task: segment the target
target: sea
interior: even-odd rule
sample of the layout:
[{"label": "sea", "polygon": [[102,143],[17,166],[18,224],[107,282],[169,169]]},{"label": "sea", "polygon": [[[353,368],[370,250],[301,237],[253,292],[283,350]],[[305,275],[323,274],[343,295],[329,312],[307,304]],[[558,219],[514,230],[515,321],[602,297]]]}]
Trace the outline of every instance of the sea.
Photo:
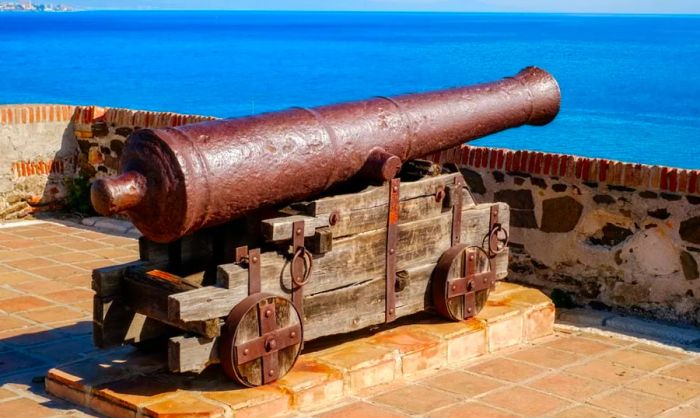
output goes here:
[{"label": "sea", "polygon": [[477,140],[472,144],[553,152],[696,169],[700,168],[700,16],[511,14],[311,12],[89,11],[70,13],[0,13],[0,103],[53,103],[84,104],[231,117],[277,110],[295,106],[312,106],[375,96],[426,91],[493,80],[515,74],[523,67],[535,65],[550,71],[559,81],[564,99],[559,117],[545,127],[522,127]]}]

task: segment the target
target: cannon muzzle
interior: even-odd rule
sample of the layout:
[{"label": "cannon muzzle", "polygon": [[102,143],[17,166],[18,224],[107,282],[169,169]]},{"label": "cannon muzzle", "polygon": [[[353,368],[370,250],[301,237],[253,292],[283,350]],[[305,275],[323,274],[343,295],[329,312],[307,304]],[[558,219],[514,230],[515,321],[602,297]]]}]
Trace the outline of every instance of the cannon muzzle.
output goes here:
[{"label": "cannon muzzle", "polygon": [[372,99],[308,109],[298,108],[252,116],[214,121],[163,129],[146,129],[135,132],[127,140],[121,159],[121,174],[115,177],[98,179],[93,183],[91,198],[96,211],[106,216],[125,211],[145,237],[158,242],[169,242],[205,227],[221,224],[260,208],[305,199],[343,181],[370,176],[383,180],[393,177],[402,163],[497,132],[526,124],[543,126],[556,116],[560,107],[560,90],[553,76],[540,69],[529,66],[515,76],[494,82],[433,92]]}]

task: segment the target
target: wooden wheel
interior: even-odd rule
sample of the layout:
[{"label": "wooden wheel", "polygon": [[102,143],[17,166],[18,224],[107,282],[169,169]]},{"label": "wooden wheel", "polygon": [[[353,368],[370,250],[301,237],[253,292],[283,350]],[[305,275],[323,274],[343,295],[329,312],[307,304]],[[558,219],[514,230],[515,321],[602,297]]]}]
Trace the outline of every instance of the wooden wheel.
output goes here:
[{"label": "wooden wheel", "polygon": [[490,260],[487,253],[480,248],[461,244],[452,247],[441,256],[431,277],[433,304],[438,313],[448,319],[455,321],[467,319],[476,315],[485,305],[489,292],[496,280],[495,272],[492,271]]},{"label": "wooden wheel", "polygon": [[224,371],[229,377],[245,386],[253,387],[269,383],[282,377],[292,368],[300,353],[303,339],[303,330],[299,314],[291,301],[283,297],[264,293],[257,293],[247,297],[232,309],[225,322],[220,339],[220,360]]}]

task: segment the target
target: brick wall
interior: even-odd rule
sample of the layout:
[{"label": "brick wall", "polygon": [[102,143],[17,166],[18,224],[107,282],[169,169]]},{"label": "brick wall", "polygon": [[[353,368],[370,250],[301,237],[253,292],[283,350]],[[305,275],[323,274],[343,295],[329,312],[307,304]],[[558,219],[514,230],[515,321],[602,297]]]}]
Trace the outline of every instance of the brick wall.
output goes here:
[{"label": "brick wall", "polygon": [[91,178],[114,174],[118,167],[118,161],[126,138],[134,129],[174,126],[214,119],[210,117],[178,114],[163,112],[153,112],[86,106],[48,105],[0,105],[0,198],[0,220],[18,218],[38,210],[57,208],[63,201],[67,192],[67,180],[79,176]]},{"label": "brick wall", "polygon": [[0,175],[0,219],[9,219],[24,216],[38,207],[50,207],[52,203],[61,200],[65,194],[64,176],[73,174],[75,157],[77,151],[70,126],[75,107],[64,105],[11,105],[0,107]]},{"label": "brick wall", "polygon": [[678,321],[700,324],[700,282],[698,268],[700,255],[700,171],[679,169],[547,153],[464,146],[430,156],[436,162],[457,164],[469,183],[477,201],[503,201],[511,205],[511,279],[540,287],[562,302],[630,312]]}]

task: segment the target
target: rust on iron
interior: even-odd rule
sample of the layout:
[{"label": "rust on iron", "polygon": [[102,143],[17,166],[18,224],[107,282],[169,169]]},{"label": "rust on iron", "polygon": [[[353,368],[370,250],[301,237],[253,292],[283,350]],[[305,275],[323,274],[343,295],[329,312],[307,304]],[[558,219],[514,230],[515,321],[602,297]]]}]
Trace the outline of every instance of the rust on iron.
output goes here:
[{"label": "rust on iron", "polygon": [[397,257],[396,250],[398,239],[398,222],[400,210],[400,179],[396,178],[388,183],[389,189],[386,247],[386,280],[385,303],[385,322],[389,322],[396,319],[396,272]]},{"label": "rust on iron", "polygon": [[248,295],[250,295],[261,292],[261,259],[260,261],[261,253],[260,249],[254,249],[248,250],[248,246],[240,246],[235,249],[235,255],[234,262],[248,269]]},{"label": "rust on iron", "polygon": [[303,314],[303,286],[307,283],[312,267],[312,260],[304,245],[304,220],[293,222],[292,233],[292,237],[293,257],[290,264],[292,296],[292,301],[298,311]]},{"label": "rust on iron", "polygon": [[453,246],[457,245],[461,239],[461,226],[463,203],[463,187],[464,185],[461,176],[456,176],[454,181],[452,197],[453,200],[452,215],[451,244]]},{"label": "rust on iron", "polygon": [[[495,272],[493,272],[489,260],[487,272],[477,272],[477,262],[478,254],[485,251],[479,247],[474,247],[463,244],[458,244],[447,250],[439,259],[431,279],[433,302],[436,311],[444,317],[456,321],[470,318],[477,314],[476,294],[481,291],[488,291],[494,284],[497,279]],[[460,318],[450,306],[450,300],[456,298],[463,298],[462,315]],[[450,273],[454,268],[454,263],[461,260],[461,267],[457,277],[450,277]]]},{"label": "rust on iron", "polygon": [[358,178],[383,182],[393,179],[399,173],[402,164],[401,160],[398,156],[388,153],[383,148],[377,147],[371,150],[365,163],[358,174]]},{"label": "rust on iron", "polygon": [[507,247],[509,238],[507,230],[503,228],[499,220],[499,205],[492,205],[490,211],[490,223],[488,236],[486,238],[488,246],[488,254],[491,258],[503,252]]},{"label": "rust on iron", "polygon": [[252,116],[158,129],[137,130],[127,140],[121,159],[119,176],[93,181],[91,200],[97,211],[105,216],[124,211],[145,237],[157,242],[169,242],[205,227],[218,225],[258,209],[305,199],[356,176],[376,153],[376,147],[404,162],[459,145],[471,140],[523,124],[544,125],[555,117],[560,107],[560,90],[550,73],[535,67],[528,67],[516,75],[494,82],[433,92],[406,95],[389,98],[383,97],[310,109],[298,108]]}]

